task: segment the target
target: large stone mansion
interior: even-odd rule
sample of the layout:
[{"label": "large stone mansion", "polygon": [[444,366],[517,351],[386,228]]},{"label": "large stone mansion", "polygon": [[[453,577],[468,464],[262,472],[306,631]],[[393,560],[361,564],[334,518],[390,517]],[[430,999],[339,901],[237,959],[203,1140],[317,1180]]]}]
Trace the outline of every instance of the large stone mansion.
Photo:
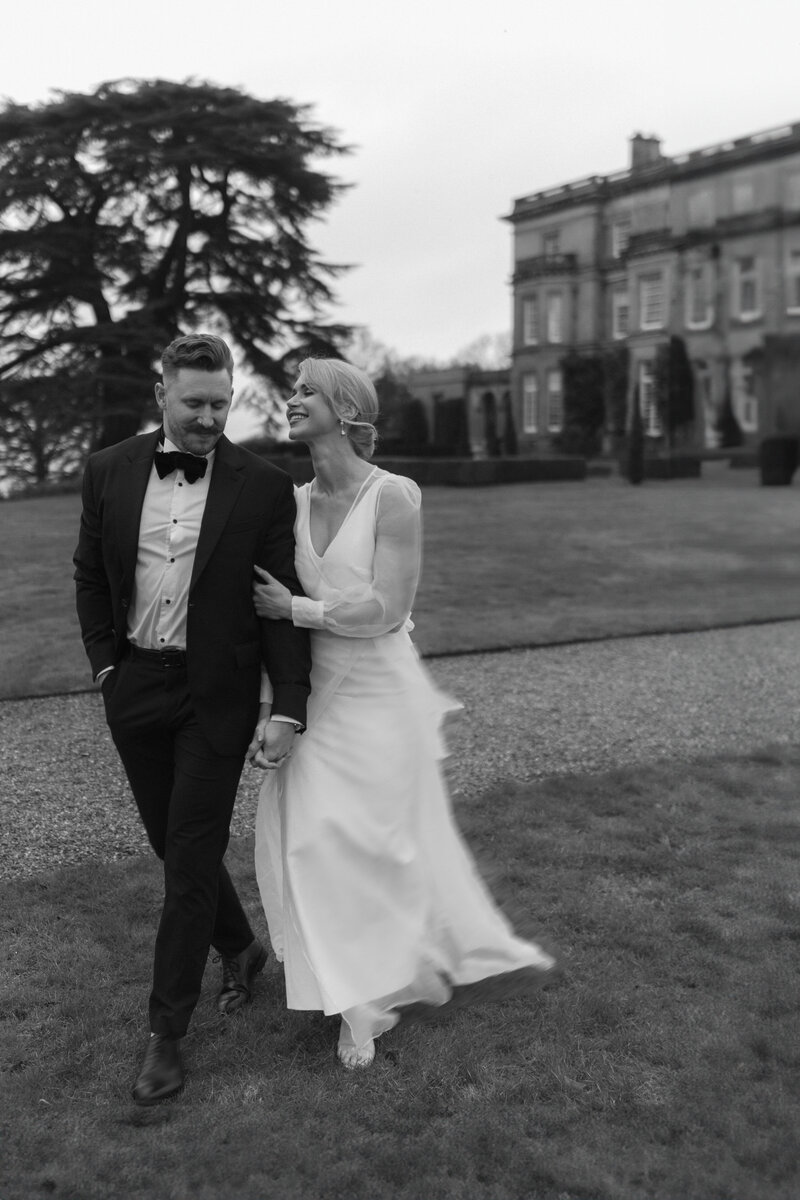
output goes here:
[{"label": "large stone mansion", "polygon": [[559,431],[563,420],[563,389],[560,364],[567,350],[596,355],[624,342],[629,352],[630,396],[638,389],[646,432],[657,438],[661,432],[654,394],[654,362],[658,346],[672,335],[683,339],[695,380],[696,444],[714,445],[714,424],[727,391],[746,441],[783,429],[800,429],[800,122],[671,157],[663,155],[658,138],[637,134],[631,139],[630,166],[618,173],[581,179],[519,198],[509,216],[514,241],[512,401],[521,451],[533,449]]},{"label": "large stone mansion", "polygon": [[513,232],[513,334],[511,375],[465,368],[422,374],[410,381],[413,393],[425,403],[433,441],[449,440],[459,407],[462,451],[480,457],[505,452],[509,421],[514,421],[514,442],[523,455],[556,448],[565,419],[562,363],[568,353],[603,358],[625,346],[628,408],[638,394],[646,431],[654,441],[662,436],[656,399],[655,364],[660,345],[681,338],[694,380],[695,423],[683,435],[697,447],[716,445],[716,421],[727,396],[746,442],[755,443],[770,432],[800,432],[800,122],[669,157],[662,153],[659,138],[637,134],[630,139],[630,165],[624,170],[558,185],[517,199],[507,219]]}]

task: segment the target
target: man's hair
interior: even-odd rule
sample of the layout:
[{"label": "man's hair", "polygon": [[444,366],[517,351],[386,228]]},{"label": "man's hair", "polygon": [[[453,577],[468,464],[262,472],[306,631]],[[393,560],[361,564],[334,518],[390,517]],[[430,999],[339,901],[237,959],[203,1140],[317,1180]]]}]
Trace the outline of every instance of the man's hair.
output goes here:
[{"label": "man's hair", "polygon": [[189,334],[177,338],[168,345],[162,355],[162,374],[164,379],[173,378],[182,367],[211,372],[225,368],[232,379],[233,371],[233,359],[230,349],[222,339],[212,334]]}]

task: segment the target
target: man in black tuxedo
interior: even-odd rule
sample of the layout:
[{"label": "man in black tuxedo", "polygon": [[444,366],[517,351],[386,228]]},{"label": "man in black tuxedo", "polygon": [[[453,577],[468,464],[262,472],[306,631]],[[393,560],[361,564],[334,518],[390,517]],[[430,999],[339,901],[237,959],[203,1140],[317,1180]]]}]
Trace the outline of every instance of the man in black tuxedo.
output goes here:
[{"label": "man in black tuxedo", "polygon": [[237,788],[247,748],[258,719],[261,666],[265,665],[274,693],[262,749],[273,768],[289,753],[296,733],[304,727],[310,668],[308,634],[288,621],[258,620],[251,594],[255,564],[265,568],[293,592],[301,592],[294,569],[294,493],[289,476],[229,441],[223,433],[232,399],[232,357],[226,343],[213,335],[190,335],[176,339],[164,352],[156,398],[163,415],[163,429],[129,439],[90,456],[84,477],[81,528],[74,558],[78,616],[94,679],[101,682],[107,721],[154,851],[164,861],[164,902],[155,947],[153,985],[149,1005],[151,1036],[133,1094],[138,1104],[153,1104],[181,1090],[184,1075],[179,1046],[197,1001],[210,945],[219,952],[224,966],[219,1011],[231,1013],[250,998],[253,981],[266,962],[266,951],[256,939],[223,861]]}]

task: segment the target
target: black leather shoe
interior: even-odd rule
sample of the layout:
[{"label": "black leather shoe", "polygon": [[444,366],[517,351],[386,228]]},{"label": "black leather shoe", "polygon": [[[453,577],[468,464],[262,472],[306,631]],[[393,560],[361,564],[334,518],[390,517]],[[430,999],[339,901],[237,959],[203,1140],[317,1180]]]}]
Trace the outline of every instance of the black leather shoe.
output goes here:
[{"label": "black leather shoe", "polygon": [[179,1040],[153,1033],[149,1040],[141,1070],[133,1089],[133,1098],[136,1104],[144,1106],[154,1105],[180,1091],[184,1084],[184,1073],[180,1055]]},{"label": "black leather shoe", "polygon": [[220,955],[222,963],[222,986],[217,999],[218,1010],[225,1015],[235,1012],[251,999],[252,986],[256,975],[264,968],[267,960],[267,951],[258,940],[254,940],[243,952],[236,956]]}]

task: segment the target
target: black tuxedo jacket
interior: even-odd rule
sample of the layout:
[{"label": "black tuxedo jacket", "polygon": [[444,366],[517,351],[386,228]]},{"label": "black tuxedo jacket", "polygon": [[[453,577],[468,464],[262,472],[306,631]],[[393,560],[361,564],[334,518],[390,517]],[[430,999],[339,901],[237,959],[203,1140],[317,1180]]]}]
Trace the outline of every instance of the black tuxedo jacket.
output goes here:
[{"label": "black tuxedo jacket", "polygon": [[[255,564],[264,567],[295,594],[301,593],[294,567],[295,498],[290,476],[222,437],[218,444],[192,572],[187,615],[187,678],[197,718],[213,748],[220,754],[240,755],[246,750],[258,716],[261,663],[265,665],[274,689],[273,711],[304,723],[309,689],[310,657],[308,633],[287,621],[259,620],[251,598]],[[134,437],[90,456],[83,481],[83,508],[78,545],[74,555],[77,609],[85,647],[94,673],[120,661],[126,651],[127,612],[133,592],[141,511],[160,431]]]}]

